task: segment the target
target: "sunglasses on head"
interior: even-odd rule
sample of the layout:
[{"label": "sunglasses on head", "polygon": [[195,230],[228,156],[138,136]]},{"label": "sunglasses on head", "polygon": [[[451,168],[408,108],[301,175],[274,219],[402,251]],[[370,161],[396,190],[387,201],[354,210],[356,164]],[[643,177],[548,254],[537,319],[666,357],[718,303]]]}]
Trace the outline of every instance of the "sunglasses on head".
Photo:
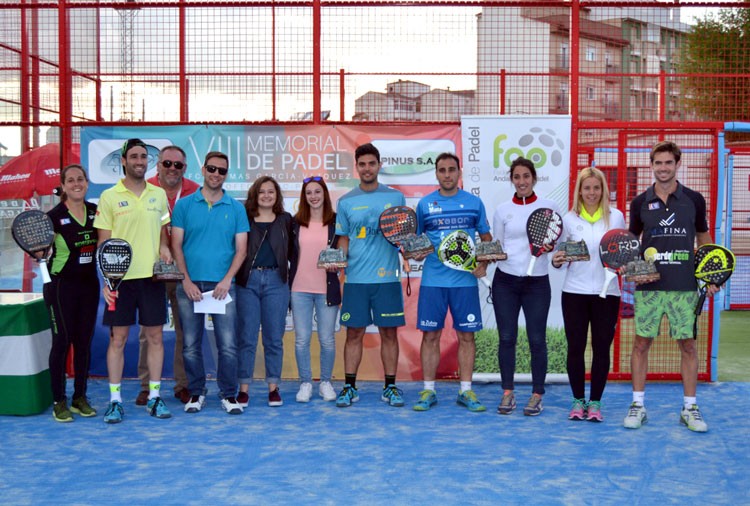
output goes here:
[{"label": "sunglasses on head", "polygon": [[228,172],[228,168],[224,168],[218,167],[211,165],[204,165],[205,169],[210,173],[215,173],[217,170],[220,175],[225,176]]},{"label": "sunglasses on head", "polygon": [[312,181],[313,181],[317,182],[322,181],[323,178],[320,176],[313,176],[303,179],[303,183],[308,183]]},{"label": "sunglasses on head", "polygon": [[169,160],[164,160],[160,162],[163,167],[167,169],[168,169],[173,166],[177,170],[182,170],[186,166],[183,162],[177,161],[173,162]]}]

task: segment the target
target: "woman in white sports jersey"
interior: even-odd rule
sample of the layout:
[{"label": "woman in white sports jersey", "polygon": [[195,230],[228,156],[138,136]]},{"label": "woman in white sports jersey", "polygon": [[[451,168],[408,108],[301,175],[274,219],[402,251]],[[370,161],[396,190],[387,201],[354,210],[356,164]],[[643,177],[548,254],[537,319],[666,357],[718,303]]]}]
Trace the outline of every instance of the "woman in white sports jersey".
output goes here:
[{"label": "woman in white sports jersey", "polygon": [[493,236],[500,241],[508,255],[508,260],[499,263],[493,279],[492,290],[493,303],[499,336],[498,357],[502,381],[503,395],[497,410],[499,414],[508,415],[515,409],[514,378],[516,362],[516,348],[518,333],[518,318],[523,308],[531,356],[532,394],[524,410],[524,415],[531,416],[539,415],[543,409],[542,400],[547,367],[546,327],[551,297],[551,291],[547,269],[546,252],[536,262],[531,276],[526,276],[531,257],[526,231],[527,219],[534,210],[542,208],[557,209],[553,201],[538,197],[533,190],[538,178],[534,165],[530,160],[518,156],[511,164],[510,175],[515,191],[512,199],[499,205],[496,209],[493,218]]},{"label": "woman in white sports jersey", "polygon": [[[561,302],[568,348],[567,363],[568,376],[574,399],[569,414],[569,420],[602,421],[601,398],[606,385],[610,364],[610,348],[613,341],[619,311],[620,291],[617,281],[610,282],[606,298],[599,297],[605,278],[599,255],[599,241],[608,230],[625,227],[624,215],[618,210],[609,206],[609,191],[604,174],[598,169],[590,167],[580,170],[576,183],[572,209],[564,218],[564,240],[585,241],[589,252],[590,261],[563,263],[564,252],[558,250],[551,259],[553,267],[566,269]],[[587,403],[585,396],[585,352],[590,326],[591,330],[592,359],[590,396]]]}]

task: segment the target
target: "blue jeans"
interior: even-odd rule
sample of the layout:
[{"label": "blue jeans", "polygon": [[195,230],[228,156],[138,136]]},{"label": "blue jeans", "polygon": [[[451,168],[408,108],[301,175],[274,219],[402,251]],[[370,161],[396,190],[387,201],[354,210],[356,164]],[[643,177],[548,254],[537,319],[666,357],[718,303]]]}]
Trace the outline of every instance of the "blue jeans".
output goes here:
[{"label": "blue jeans", "polygon": [[249,384],[253,377],[259,330],[262,326],[262,339],[264,350],[266,381],[270,384],[279,384],[283,362],[283,338],[285,330],[286,317],[290,298],[290,290],[288,284],[282,281],[278,269],[258,270],[252,270],[246,287],[237,286],[237,294],[239,346],[239,355],[238,376],[240,384]]},{"label": "blue jeans", "polygon": [[[179,314],[183,332],[183,355],[185,370],[188,381],[188,389],[191,395],[206,395],[206,379],[202,349],[205,314],[193,312],[193,302],[187,296],[181,283],[177,283],[176,292]],[[236,286],[232,285],[228,293],[232,297],[233,301],[227,304],[225,314],[211,314],[218,353],[217,374],[217,384],[222,398],[233,397],[237,394],[237,367],[238,345],[236,328],[237,324]],[[194,282],[202,293],[213,290],[217,282]]]},{"label": "blue jeans", "polygon": [[299,376],[302,382],[312,382],[310,347],[312,333],[313,307],[315,311],[315,318],[317,322],[317,332],[320,344],[320,380],[330,382],[335,358],[335,325],[338,313],[338,306],[327,306],[326,301],[326,294],[318,294],[303,292],[291,292],[291,302],[295,332],[295,352]]},{"label": "blue jeans", "polygon": [[531,366],[533,393],[543,394],[548,362],[546,336],[547,319],[551,300],[551,290],[548,276],[517,277],[503,272],[498,269],[493,279],[492,289],[493,303],[499,336],[498,357],[503,390],[513,390],[516,361],[516,347],[518,332],[518,319],[521,309],[523,309],[526,323],[526,328],[531,357]]}]

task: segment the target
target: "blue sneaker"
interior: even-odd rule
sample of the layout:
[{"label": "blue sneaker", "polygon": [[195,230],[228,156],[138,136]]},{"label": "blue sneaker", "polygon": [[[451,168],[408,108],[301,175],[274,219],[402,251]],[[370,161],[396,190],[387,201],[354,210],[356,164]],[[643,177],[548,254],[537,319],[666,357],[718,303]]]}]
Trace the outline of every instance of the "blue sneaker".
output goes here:
[{"label": "blue sneaker", "polygon": [[468,390],[458,394],[457,401],[456,399],[457,404],[465,406],[471,412],[481,412],[486,411],[486,407],[479,401],[474,391],[472,390]]},{"label": "blue sneaker", "polygon": [[405,403],[403,399],[403,394],[402,390],[398,389],[395,385],[391,384],[384,388],[381,398],[382,401],[387,402],[390,406],[397,407],[402,407]]},{"label": "blue sneaker", "polygon": [[113,401],[109,405],[104,415],[104,422],[111,424],[120,423],[124,416],[124,410],[121,402]]},{"label": "blue sneaker", "polygon": [[338,396],[336,400],[336,407],[349,407],[353,403],[359,401],[359,396],[356,388],[346,383],[343,389]]},{"label": "blue sneaker", "polygon": [[419,392],[420,398],[418,402],[413,406],[413,410],[418,411],[427,411],[438,402],[437,399],[436,392],[433,390],[423,390]]},{"label": "blue sneaker", "polygon": [[154,397],[156,398],[149,399],[147,405],[147,410],[151,416],[162,419],[170,418],[172,416],[161,397]]}]

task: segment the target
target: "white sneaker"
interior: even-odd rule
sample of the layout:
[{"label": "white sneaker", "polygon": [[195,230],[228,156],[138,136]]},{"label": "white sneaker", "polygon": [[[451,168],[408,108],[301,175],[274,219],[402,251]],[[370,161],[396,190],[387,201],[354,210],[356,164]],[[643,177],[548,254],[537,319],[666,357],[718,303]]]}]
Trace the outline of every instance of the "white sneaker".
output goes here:
[{"label": "white sneaker", "polygon": [[647,422],[647,416],[645,407],[634,402],[630,406],[628,414],[624,420],[624,427],[630,429],[637,429]]},{"label": "white sneaker", "polygon": [[326,401],[332,401],[336,399],[337,395],[331,383],[327,381],[324,381],[319,383],[319,395]]},{"label": "white sneaker", "polygon": [[302,403],[306,403],[310,401],[312,393],[312,384],[307,382],[303,382],[300,386],[298,393],[296,395],[296,401]]},{"label": "white sneaker", "polygon": [[188,402],[184,405],[184,411],[188,413],[196,413],[200,411],[205,404],[205,395],[193,395]]},{"label": "white sneaker", "polygon": [[224,398],[221,401],[222,408],[229,414],[236,415],[243,413],[243,408],[238,402],[235,397],[230,397]]},{"label": "white sneaker", "polygon": [[707,432],[708,428],[706,423],[703,419],[697,404],[693,404],[688,408],[683,407],[681,411],[680,422],[685,425],[686,425],[689,430],[697,432]]}]

